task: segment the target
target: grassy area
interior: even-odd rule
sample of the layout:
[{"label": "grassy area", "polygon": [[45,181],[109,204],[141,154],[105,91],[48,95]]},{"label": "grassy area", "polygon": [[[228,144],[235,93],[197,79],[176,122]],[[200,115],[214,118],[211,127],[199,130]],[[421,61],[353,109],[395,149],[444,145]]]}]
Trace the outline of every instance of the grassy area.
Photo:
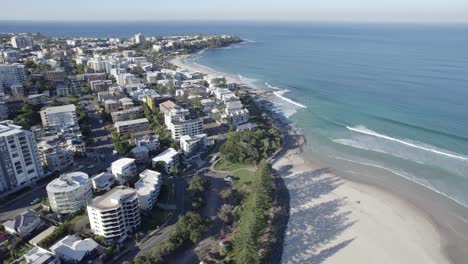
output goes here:
[{"label": "grassy area", "polygon": [[250,167],[249,165],[236,163],[232,163],[228,161],[221,159],[214,167],[215,170],[226,171],[231,171],[239,169],[242,169]]},{"label": "grassy area", "polygon": [[74,217],[69,221],[72,226],[74,226],[81,220],[85,217],[87,217],[87,214],[85,213],[78,215]]},{"label": "grassy area", "polygon": [[233,189],[237,189],[241,187],[245,184],[249,185],[255,176],[255,172],[250,171],[246,169],[241,169],[243,170],[239,170],[233,173],[233,175],[236,179],[236,180],[233,187],[235,188]]}]

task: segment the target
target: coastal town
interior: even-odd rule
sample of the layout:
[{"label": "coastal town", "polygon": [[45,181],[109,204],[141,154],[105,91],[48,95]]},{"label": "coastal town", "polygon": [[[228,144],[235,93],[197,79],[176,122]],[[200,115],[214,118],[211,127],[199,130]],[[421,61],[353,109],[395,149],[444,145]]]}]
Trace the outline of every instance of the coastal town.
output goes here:
[{"label": "coastal town", "polygon": [[279,243],[282,231],[277,226],[284,208],[275,198],[279,188],[268,160],[281,149],[284,136],[275,119],[270,117],[266,106],[249,87],[230,77],[179,67],[182,60],[204,49],[225,47],[243,42],[239,37],[224,35],[146,36],[139,34],[126,38],[52,38],[39,34],[0,34],[0,142],[2,157],[0,169],[0,218],[2,225],[0,232],[0,259],[5,263],[254,263],[276,257],[274,247]]}]

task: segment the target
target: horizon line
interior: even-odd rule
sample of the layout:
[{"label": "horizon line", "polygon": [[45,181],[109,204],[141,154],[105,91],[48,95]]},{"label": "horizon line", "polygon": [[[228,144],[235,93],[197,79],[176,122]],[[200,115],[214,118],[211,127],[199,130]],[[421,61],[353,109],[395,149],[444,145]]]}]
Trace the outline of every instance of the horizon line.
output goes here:
[{"label": "horizon line", "polygon": [[274,20],[266,19],[158,19],[114,20],[83,20],[39,19],[0,19],[0,23],[9,22],[19,23],[26,22],[32,22],[55,23],[59,22],[64,23],[127,23],[150,22],[178,23],[189,22],[224,22],[230,23],[234,22],[255,23],[320,23],[333,24],[340,23],[363,24],[416,24],[460,25],[468,25],[468,20],[453,21],[439,20],[387,20],[307,20],[295,19],[297,20],[281,19]]}]

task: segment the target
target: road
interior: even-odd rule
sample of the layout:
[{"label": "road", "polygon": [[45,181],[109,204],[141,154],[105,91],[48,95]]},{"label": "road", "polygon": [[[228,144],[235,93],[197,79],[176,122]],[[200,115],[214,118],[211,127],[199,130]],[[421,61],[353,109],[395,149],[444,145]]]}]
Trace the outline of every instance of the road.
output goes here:
[{"label": "road", "polygon": [[[108,131],[105,126],[101,122],[101,116],[92,102],[93,98],[90,96],[83,96],[80,101],[88,113],[91,127],[91,135],[95,143],[91,146],[87,146],[88,151],[87,157],[81,158],[75,158],[75,166],[69,170],[80,170],[87,173],[91,176],[95,173],[106,169],[119,156],[112,155],[113,148],[111,139]],[[9,219],[12,219],[25,210],[38,206],[29,204],[34,200],[38,198],[42,200],[47,197],[46,188],[47,183],[44,183],[39,186],[33,186],[33,189],[17,198],[7,202],[3,202],[0,206],[0,221],[2,222]],[[78,168],[82,166],[81,170]]]},{"label": "road", "polygon": [[120,157],[113,155],[113,147],[112,142],[108,128],[111,124],[106,124],[102,118],[100,113],[93,102],[93,96],[87,95],[80,98],[80,103],[87,113],[89,117],[89,125],[91,129],[91,133],[92,145],[87,145],[87,156],[84,158],[78,159],[78,163],[86,167],[92,166],[92,169],[81,169],[85,172],[93,174],[94,172],[98,172],[107,169],[113,161]]},{"label": "road", "polygon": [[3,221],[10,219],[14,219],[18,215],[25,210],[37,207],[38,204],[33,205],[29,204],[34,200],[38,198],[42,200],[47,197],[46,188],[46,183],[35,187],[28,192],[20,196],[0,205],[0,222],[5,222]]}]

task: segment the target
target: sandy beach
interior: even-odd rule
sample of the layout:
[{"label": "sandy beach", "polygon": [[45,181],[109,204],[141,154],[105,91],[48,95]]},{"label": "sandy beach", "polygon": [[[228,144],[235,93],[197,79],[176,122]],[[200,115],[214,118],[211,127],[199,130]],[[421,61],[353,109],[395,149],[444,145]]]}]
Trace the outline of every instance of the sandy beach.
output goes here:
[{"label": "sandy beach", "polygon": [[291,212],[284,242],[283,263],[413,263],[451,263],[443,250],[442,239],[436,227],[424,213],[405,201],[387,192],[371,186],[350,181],[337,177],[331,168],[325,168],[311,162],[306,158],[299,148],[292,148],[274,162],[274,167],[283,177],[290,194]]},{"label": "sandy beach", "polygon": [[[468,223],[468,214],[465,208],[428,189],[393,175],[380,175],[371,178],[347,179],[336,173],[333,169],[314,162],[314,158],[304,153],[301,146],[296,146],[295,142],[287,142],[283,153],[274,159],[273,166],[282,177],[289,191],[290,209],[290,216],[284,240],[282,263],[331,263],[335,264],[356,263],[423,263],[427,264],[468,263]],[[187,57],[181,56],[169,60],[180,68],[212,75],[224,75],[230,81],[242,83],[241,79],[230,76],[197,65],[184,63]],[[295,135],[289,135],[291,140]]]},{"label": "sandy beach", "polygon": [[173,57],[167,61],[174,65],[175,65],[180,68],[183,69],[187,70],[191,72],[198,72],[213,76],[223,76],[225,77],[227,82],[233,82],[241,84],[244,82],[237,76],[227,75],[227,74],[216,71],[207,67],[199,66],[194,64],[188,63],[186,63],[186,60],[192,55],[183,55],[179,56]]}]

